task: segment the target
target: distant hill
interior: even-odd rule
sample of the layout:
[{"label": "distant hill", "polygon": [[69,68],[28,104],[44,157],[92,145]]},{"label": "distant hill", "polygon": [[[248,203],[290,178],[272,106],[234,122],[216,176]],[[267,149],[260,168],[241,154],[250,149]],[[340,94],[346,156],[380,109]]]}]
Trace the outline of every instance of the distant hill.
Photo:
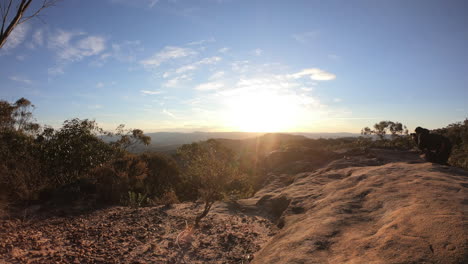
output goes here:
[{"label": "distant hill", "polygon": [[[212,138],[219,139],[225,139],[238,140],[259,137],[268,133],[252,132],[194,132],[190,133],[172,132],[156,132],[154,133],[147,133],[145,134],[151,137],[151,144],[148,146],[137,146],[131,151],[139,153],[140,152],[155,151],[167,153],[173,153],[180,146],[184,144],[189,144],[195,142],[204,141]],[[344,132],[338,133],[317,133],[295,132],[293,133],[283,133],[281,134],[298,135],[313,139],[324,138],[358,137],[361,134]],[[271,134],[277,134],[276,132]]]}]

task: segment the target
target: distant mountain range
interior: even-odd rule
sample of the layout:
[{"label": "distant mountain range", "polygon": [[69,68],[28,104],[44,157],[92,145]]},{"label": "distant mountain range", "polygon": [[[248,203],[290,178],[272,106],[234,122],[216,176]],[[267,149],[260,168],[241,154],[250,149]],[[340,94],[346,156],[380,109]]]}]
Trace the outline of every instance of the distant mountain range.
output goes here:
[{"label": "distant mountain range", "polygon": [[[137,146],[131,151],[137,152],[154,151],[172,153],[180,146],[184,144],[189,144],[195,142],[204,141],[212,138],[219,139],[246,139],[261,136],[268,133],[250,132],[194,132],[190,133],[174,132],[156,132],[154,133],[147,133],[145,134],[151,137],[151,144],[148,146]],[[311,139],[326,138],[358,137],[361,134],[355,133],[349,133],[345,132],[339,133],[312,133],[298,132],[296,133],[285,133],[283,134],[300,135]]]}]

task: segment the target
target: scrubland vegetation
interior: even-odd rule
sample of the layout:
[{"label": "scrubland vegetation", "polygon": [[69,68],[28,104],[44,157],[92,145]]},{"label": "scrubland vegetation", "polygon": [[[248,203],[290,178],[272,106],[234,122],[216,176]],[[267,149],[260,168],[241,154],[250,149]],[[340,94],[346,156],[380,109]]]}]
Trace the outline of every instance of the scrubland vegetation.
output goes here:
[{"label": "scrubland vegetation", "polygon": [[[342,149],[367,148],[413,149],[415,145],[405,126],[397,122],[383,121],[374,125],[374,129],[366,128],[362,130],[363,137],[355,138],[323,139],[312,140],[301,136],[268,134],[261,137],[244,140],[212,140],[184,145],[177,150],[177,154],[172,156],[156,153],[132,154],[126,150],[134,144],[150,144],[150,139],[140,129],[127,129],[122,125],[117,128],[115,132],[103,131],[95,121],[75,119],[65,121],[60,129],[37,125],[33,116],[34,106],[26,99],[22,98],[14,103],[0,101],[0,182],[2,204],[18,205],[45,202],[68,205],[82,200],[94,205],[125,205],[136,207],[159,204],[167,205],[184,201],[194,201],[200,199],[205,203],[204,211],[196,218],[196,225],[207,214],[215,201],[243,198],[253,195],[261,186],[265,178],[264,157],[273,151],[285,151],[303,148],[313,149],[319,152],[306,155],[319,155],[320,150],[331,151]],[[449,137],[454,146],[449,162],[451,165],[468,169],[468,120],[433,131]]]}]

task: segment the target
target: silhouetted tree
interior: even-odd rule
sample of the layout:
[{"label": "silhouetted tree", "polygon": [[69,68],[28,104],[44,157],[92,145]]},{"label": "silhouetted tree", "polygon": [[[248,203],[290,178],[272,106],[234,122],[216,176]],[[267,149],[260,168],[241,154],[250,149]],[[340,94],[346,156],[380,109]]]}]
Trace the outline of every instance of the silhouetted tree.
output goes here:
[{"label": "silhouetted tree", "polygon": [[121,137],[116,141],[111,143],[113,144],[113,145],[123,149],[128,150],[132,147],[138,144],[144,144],[145,146],[150,144],[151,140],[151,137],[145,135],[143,131],[139,129],[125,129],[125,126],[126,125],[122,124],[117,127],[115,134],[108,134],[112,136],[116,136]]},{"label": "silhouetted tree", "polygon": [[0,130],[14,130],[24,132],[37,132],[40,128],[39,124],[35,123],[33,116],[34,105],[28,100],[24,98],[19,98],[13,105],[5,101],[0,101]]},{"label": "silhouetted tree", "polygon": [[387,121],[381,121],[378,123],[374,124],[374,130],[373,130],[368,127],[366,127],[361,130],[361,134],[364,135],[370,135],[374,134],[378,136],[380,140],[386,139],[385,138],[385,136],[389,131],[392,136],[392,137],[396,137],[399,135],[408,134],[408,131],[406,127],[399,122]]},{"label": "silhouetted tree", "polygon": [[4,131],[13,128],[15,120],[14,120],[13,116],[14,106],[9,103],[9,102],[1,100],[0,103],[0,131]]}]

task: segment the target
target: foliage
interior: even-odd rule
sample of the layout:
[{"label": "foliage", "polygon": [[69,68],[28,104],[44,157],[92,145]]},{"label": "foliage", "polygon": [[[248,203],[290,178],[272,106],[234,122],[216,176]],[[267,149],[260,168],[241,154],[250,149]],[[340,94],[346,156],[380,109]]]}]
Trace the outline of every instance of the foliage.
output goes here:
[{"label": "foliage", "polygon": [[175,204],[180,202],[175,191],[171,189],[167,191],[160,197],[155,199],[154,202],[156,204],[162,204],[166,206],[171,206],[169,205]]},{"label": "foliage", "polygon": [[195,143],[184,145],[178,149],[178,154],[183,170],[183,176],[189,184],[187,186],[192,189],[188,193],[197,193],[198,197],[202,199],[205,204],[204,211],[195,218],[195,226],[198,226],[200,220],[207,215],[212,206],[215,201],[220,200],[231,191],[229,187],[238,174],[238,164],[232,151],[215,140],[212,139],[205,142]]},{"label": "foliage", "polygon": [[39,150],[36,145],[32,136],[13,130],[9,130],[0,132],[0,191],[15,200],[29,200],[36,199],[39,191],[43,188],[48,185],[47,179],[43,176],[42,165],[37,158],[37,154]]},{"label": "foliage", "polygon": [[[112,135],[100,128],[95,121],[75,119],[66,120],[61,128],[55,129],[48,127],[41,128],[35,122],[32,112],[34,107],[29,100],[22,98],[11,104],[5,101],[0,100],[0,148],[0,191],[7,194],[8,198],[14,201],[38,199],[39,196],[46,197],[61,191],[67,192],[71,188],[79,194],[81,190],[79,182],[90,175],[96,169],[102,167],[113,160],[120,177],[126,173],[130,182],[121,181],[116,185],[105,186],[110,189],[105,192],[109,195],[115,191],[118,197],[116,200],[120,201],[122,192],[112,188],[122,188],[127,194],[129,187],[124,184],[130,184],[132,192],[137,185],[133,181],[135,172],[142,163],[146,171],[146,161],[137,160],[136,165],[118,167],[119,161],[124,157],[126,152],[123,148],[126,144],[108,144],[102,140],[102,135]],[[133,129],[131,136],[118,134],[123,137],[128,136],[132,142],[149,142],[149,137],[145,136],[141,130]],[[93,178],[95,182],[104,183],[109,175],[102,171],[103,179]],[[142,193],[146,191],[142,182],[139,186]],[[121,138],[119,142],[128,142]],[[107,199],[114,200],[115,196]]]},{"label": "foliage", "polygon": [[24,98],[19,98],[15,103],[11,104],[5,101],[0,100],[0,131],[12,130],[35,134],[40,128],[39,124],[35,123],[34,120],[32,111],[34,110],[35,106],[28,100]]},{"label": "foliage", "polygon": [[9,197],[16,200],[28,200],[37,198],[37,194],[39,190],[49,183],[43,179],[42,165],[37,159],[37,155],[40,151],[36,143],[33,135],[39,130],[39,125],[33,122],[32,113],[34,106],[26,99],[22,98],[11,104],[0,99],[0,190]]},{"label": "foliage", "polygon": [[433,130],[431,133],[435,133],[443,135],[449,138],[453,146],[451,155],[449,159],[449,164],[463,168],[468,170],[468,119],[466,119],[462,122],[460,122],[449,124],[447,127]]},{"label": "foliage", "polygon": [[62,128],[55,130],[51,128],[47,128],[37,137],[40,144],[41,150],[40,160],[45,166],[54,184],[58,186],[67,184],[75,181],[92,169],[99,166],[121,154],[119,150],[106,143],[98,136],[104,132],[97,125],[95,121],[75,119],[64,121]]},{"label": "foliage", "polygon": [[127,199],[125,199],[123,203],[128,206],[134,208],[138,208],[143,206],[149,204],[149,199],[148,199],[146,194],[138,193],[131,191],[130,192],[129,190]]},{"label": "foliage", "polygon": [[378,123],[374,124],[374,130],[373,130],[368,127],[366,127],[361,130],[361,134],[364,135],[370,135],[374,134],[378,136],[380,140],[384,140],[387,133],[390,133],[393,139],[399,135],[407,135],[408,133],[406,126],[404,126],[400,123],[399,122],[387,121],[381,121]]},{"label": "foliage", "polygon": [[[144,154],[140,155],[126,154],[125,156],[111,161],[93,170],[89,173],[89,177],[96,181],[98,198],[100,202],[114,204],[121,204],[135,206],[137,201],[139,206],[147,205],[154,201],[160,201],[165,196],[171,198],[172,202],[178,200],[174,191],[173,195],[174,197],[169,197],[175,188],[179,187],[180,180],[178,167],[174,160],[169,157],[158,154]],[[146,198],[140,201],[141,196]]]},{"label": "foliage", "polygon": [[[122,124],[117,127],[115,134],[111,136],[115,136],[120,137],[117,141],[112,142],[111,145],[123,149],[128,150],[132,147],[140,143],[143,143],[146,147],[151,142],[151,138],[150,137],[145,135],[143,131],[139,129],[125,129],[125,125]],[[110,133],[107,135],[111,135]]]},{"label": "foliage", "polygon": [[[183,187],[181,183],[180,170],[178,165],[174,159],[168,156],[163,154],[153,153],[140,154],[139,158],[146,163],[147,169],[148,167],[147,175],[144,180],[143,185],[144,191],[151,199],[159,198],[171,191],[176,190],[179,192],[183,192]],[[175,194],[177,200],[177,195]]]},{"label": "foliage", "polygon": [[96,180],[98,200],[104,203],[118,204],[123,201],[124,202],[131,197],[126,197],[129,192],[142,193],[144,188],[144,180],[147,176],[148,171],[147,164],[136,156],[134,155],[126,155],[126,156],[113,160],[102,166],[96,168],[88,174],[90,177]]}]

